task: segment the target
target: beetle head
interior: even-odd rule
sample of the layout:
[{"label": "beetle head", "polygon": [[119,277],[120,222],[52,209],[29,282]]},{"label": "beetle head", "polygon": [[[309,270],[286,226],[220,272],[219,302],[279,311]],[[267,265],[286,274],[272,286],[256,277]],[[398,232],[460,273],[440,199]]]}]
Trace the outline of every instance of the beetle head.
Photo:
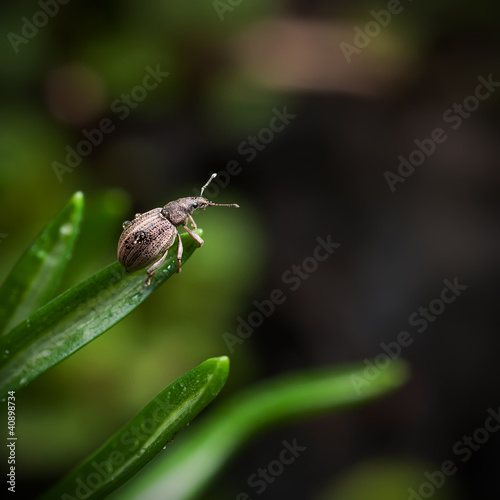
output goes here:
[{"label": "beetle head", "polygon": [[214,172],[206,184],[202,187],[200,196],[194,197],[187,197],[178,199],[178,200],[167,203],[161,210],[161,214],[176,226],[186,223],[188,216],[198,209],[204,209],[209,206],[222,206],[239,208],[238,204],[217,204],[210,201],[203,197],[203,192],[208,185],[217,174]]}]

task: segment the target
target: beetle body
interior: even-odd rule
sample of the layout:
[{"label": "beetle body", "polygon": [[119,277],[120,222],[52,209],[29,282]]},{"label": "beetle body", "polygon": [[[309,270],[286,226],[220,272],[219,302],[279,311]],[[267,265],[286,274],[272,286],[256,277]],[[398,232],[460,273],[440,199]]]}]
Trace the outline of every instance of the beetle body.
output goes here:
[{"label": "beetle body", "polygon": [[135,219],[128,224],[124,222],[125,226],[118,243],[118,260],[129,273],[143,268],[155,262],[164,251],[172,246],[175,239],[176,227],[168,220],[161,216],[161,212],[162,208],[156,208],[143,214],[139,214]]},{"label": "beetle body", "polygon": [[[150,266],[146,271],[148,277],[145,282],[144,287],[148,286],[155,271],[159,268],[166,258],[169,248],[173,246],[176,238],[178,242],[177,255],[177,272],[181,272],[181,261],[183,250],[182,244],[177,227],[182,226],[186,231],[201,247],[204,243],[200,236],[192,230],[197,227],[191,215],[196,209],[204,209],[210,206],[225,206],[238,208],[237,204],[215,204],[202,196],[204,189],[217,174],[213,174],[207,183],[203,186],[199,197],[186,197],[167,203],[164,207],[153,209],[143,214],[137,214],[132,222],[128,221],[123,223],[123,230],[118,243],[117,255],[119,263],[129,272],[135,271]],[[186,225],[190,221],[192,229]]]}]

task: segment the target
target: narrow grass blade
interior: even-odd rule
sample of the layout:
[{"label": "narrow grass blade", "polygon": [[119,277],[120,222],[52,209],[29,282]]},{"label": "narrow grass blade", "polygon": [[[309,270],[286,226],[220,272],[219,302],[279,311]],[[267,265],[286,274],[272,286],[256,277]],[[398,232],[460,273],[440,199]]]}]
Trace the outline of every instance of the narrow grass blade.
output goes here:
[{"label": "narrow grass blade", "polygon": [[[165,445],[213,400],[225,384],[229,371],[229,358],[223,357],[209,359],[171,384],[157,396],[134,418],[125,426],[108,440],[102,447],[66,476],[41,498],[45,500],[51,500],[57,498],[82,498],[92,500],[104,498],[144,467]],[[161,498],[169,498],[168,491],[164,491]]]},{"label": "narrow grass blade", "polygon": [[[374,379],[369,381],[364,376],[365,365],[361,365],[301,373],[272,380],[238,395],[212,412],[209,417],[173,448],[169,454],[160,457],[142,474],[112,498],[122,500],[155,500],[162,497],[171,500],[182,500],[193,499],[221,469],[234,453],[253,436],[267,428],[282,422],[326,412],[365,402],[383,395],[402,385],[407,379],[407,368],[403,362],[394,361]],[[167,496],[162,496],[161,491],[169,492]]]},{"label": "narrow grass blade", "polygon": [[[139,305],[171,276],[176,273],[176,250],[174,246],[165,261],[153,278],[149,287],[143,288],[147,273],[143,270],[128,274],[118,262],[111,265],[60,295],[37,311],[2,338],[0,338],[0,397],[4,397],[8,390],[17,390],[88,343],[107,330]],[[199,245],[187,234],[181,235],[184,250],[182,262],[186,261]],[[199,228],[197,233],[202,234]]]},{"label": "narrow grass blade", "polygon": [[84,198],[83,193],[77,191],[66,205],[43,230],[17,263],[0,288],[0,332],[7,332],[47,302],[54,296],[67,263],[71,256],[81,223],[84,205]]}]

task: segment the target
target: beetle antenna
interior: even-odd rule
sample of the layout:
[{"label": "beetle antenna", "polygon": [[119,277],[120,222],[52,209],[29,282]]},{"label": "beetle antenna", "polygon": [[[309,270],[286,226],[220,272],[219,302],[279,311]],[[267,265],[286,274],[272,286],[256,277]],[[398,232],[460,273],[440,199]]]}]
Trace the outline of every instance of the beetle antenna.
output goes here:
[{"label": "beetle antenna", "polygon": [[206,183],[201,189],[201,191],[200,196],[202,197],[205,189],[210,183],[217,175],[217,173],[213,173],[209,179]]},{"label": "beetle antenna", "polygon": [[[213,173],[207,182],[201,189],[200,197],[201,196],[203,196],[203,193],[205,189],[210,183],[217,175],[217,173]],[[212,202],[209,202],[209,206],[213,206],[232,207],[239,208],[239,205],[235,204],[216,204]]]},{"label": "beetle antenna", "polygon": [[235,204],[216,204],[211,202],[209,205],[209,206],[213,206],[230,207],[239,208],[239,205]]}]

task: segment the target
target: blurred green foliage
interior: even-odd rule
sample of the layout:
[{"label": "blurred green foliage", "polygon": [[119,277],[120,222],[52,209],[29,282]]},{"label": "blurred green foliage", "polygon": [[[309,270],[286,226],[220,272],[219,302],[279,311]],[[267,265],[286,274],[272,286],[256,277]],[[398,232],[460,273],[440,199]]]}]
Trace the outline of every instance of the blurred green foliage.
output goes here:
[{"label": "blurred green foliage", "polygon": [[[137,408],[161,389],[165,381],[187,371],[201,359],[228,351],[221,337],[237,314],[239,303],[246,298],[240,283],[255,283],[264,253],[261,239],[250,239],[251,229],[255,222],[245,209],[239,211],[240,219],[222,209],[212,209],[201,215],[199,224],[208,228],[204,233],[205,244],[199,253],[200,259],[188,262],[181,274],[172,277],[170,290],[156,292],[145,303],[107,333],[35,381],[23,391],[25,395],[20,401],[19,423],[26,438],[25,453],[20,453],[25,466],[32,466],[42,473],[44,468],[62,467],[91,450],[116,427],[136,412]],[[116,199],[116,193],[110,192],[97,199],[97,208],[90,201],[83,229],[69,271],[71,276],[83,278],[96,267],[95,260],[99,261],[113,243],[105,232],[100,232],[98,228],[109,229],[104,208],[109,207],[112,216],[116,209],[111,202]],[[245,350],[233,375],[237,379],[243,376],[250,352]],[[96,234],[104,234],[108,249],[95,246]],[[40,395],[51,393],[51,405],[41,405]],[[106,408],[106,412],[93,411],[100,403]],[[61,438],[54,442],[51,431]],[[212,292],[217,283],[217,295]],[[77,262],[78,254],[83,260]]]},{"label": "blurred green foliage", "polygon": [[[24,308],[19,323],[0,339],[1,364],[0,371],[3,394],[24,401],[13,393],[30,384],[24,395],[34,388],[45,396],[57,394],[76,418],[85,417],[82,394],[89,393],[87,373],[98,377],[96,383],[108,415],[115,416],[116,410],[123,411],[118,397],[110,406],[110,396],[119,394],[111,381],[129,390],[139,378],[128,380],[125,374],[139,368],[135,353],[126,349],[121,353],[126,359],[122,366],[113,365],[114,373],[96,372],[96,353],[82,372],[72,371],[68,361],[58,373],[53,367],[68,357],[77,358],[75,352],[126,316],[175,274],[175,255],[172,251],[146,290],[143,285],[144,274],[142,270],[129,274],[116,262],[50,301],[58,280],[42,282],[38,276],[53,273],[57,278],[62,274],[79,230],[83,208],[84,195],[78,191],[63,209],[46,227],[16,265],[1,291],[8,301],[8,287],[16,291],[20,306]],[[161,462],[139,481],[135,495],[141,499],[151,491],[175,491],[176,498],[190,498],[198,493],[216,474],[241,445],[254,435],[273,425],[292,419],[363,402],[382,395],[406,382],[407,372],[404,364],[398,361],[387,368],[361,393],[353,386],[352,377],[363,376],[365,365],[297,374],[272,381],[241,394],[221,408],[174,454],[169,450],[165,463]],[[88,458],[70,472],[47,493],[46,499],[85,489],[87,498],[103,498],[138,472],[219,393],[226,380],[229,368],[229,358],[223,356],[208,360],[166,388],[135,417]],[[75,446],[74,435],[82,436],[81,425],[63,412],[48,415],[53,428],[42,420],[42,427],[31,432],[17,406],[17,426],[23,429],[23,439],[32,438],[35,447],[50,449],[54,439],[47,429],[59,436],[58,458],[63,456],[71,463],[70,445]],[[171,337],[176,339],[176,331],[196,332],[200,325],[174,313],[187,308],[172,286],[167,308],[157,305],[163,314],[153,314],[169,324]],[[211,294],[213,281],[199,279],[193,290],[184,292],[196,302],[207,306],[198,310],[201,319],[212,318],[214,324],[226,318],[212,314],[212,310],[223,311],[231,304],[231,294],[224,297],[223,307],[204,298]],[[230,272],[241,260],[221,257],[220,253],[234,248],[234,235],[219,240],[219,255],[212,258],[212,266]],[[162,381],[162,367],[148,352],[146,373],[150,376],[141,382],[149,389]],[[183,354],[186,358],[200,356],[213,348],[209,341],[200,346],[189,344]],[[184,248],[183,265],[198,246],[187,234],[182,234]],[[41,399],[31,396],[32,409],[21,405],[26,415],[38,414]],[[151,429],[131,448],[128,436],[144,428]],[[171,352],[163,346],[162,355],[173,360],[182,351],[175,343]],[[35,457],[41,464],[48,460],[51,469],[60,464],[45,452],[43,456]],[[88,443],[104,423],[100,421],[84,438]],[[102,211],[92,213],[105,218],[106,198],[100,198]],[[43,377],[41,385],[37,384],[39,376],[49,369],[55,378]],[[86,481],[96,477],[96,463],[99,467],[98,482]],[[101,348],[107,361],[112,355]],[[245,229],[239,235],[244,242]],[[149,331],[144,325],[139,331]],[[47,442],[39,436],[49,436]],[[223,222],[230,224],[230,217]]]},{"label": "blurred green foliage", "polygon": [[75,493],[78,498],[82,491],[89,500],[104,498],[140,471],[159,452],[215,398],[225,384],[229,371],[229,358],[223,357],[209,359],[176,380],[162,391],[129,422],[81,464],[41,497],[50,500],[58,497],[64,498]]}]

